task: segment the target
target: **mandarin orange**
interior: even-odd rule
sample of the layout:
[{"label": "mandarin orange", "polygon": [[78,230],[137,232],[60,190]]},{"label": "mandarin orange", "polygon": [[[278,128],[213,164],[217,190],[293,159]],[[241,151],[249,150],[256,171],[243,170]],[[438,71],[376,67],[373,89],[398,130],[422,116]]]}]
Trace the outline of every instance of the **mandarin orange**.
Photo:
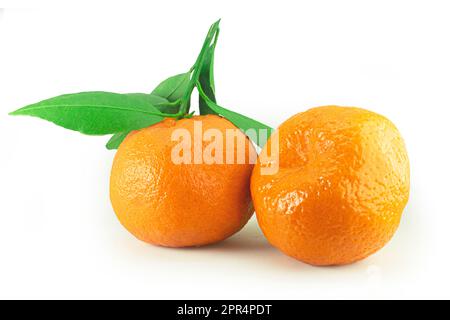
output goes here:
[{"label": "mandarin orange", "polygon": [[[114,210],[122,225],[140,240],[157,245],[172,247],[199,246],[221,241],[239,231],[246,223],[253,213],[249,184],[253,165],[249,159],[255,152],[250,140],[229,121],[216,115],[205,115],[180,120],[168,119],[147,128],[130,133],[120,146],[116,154],[112,169],[110,185],[110,196]],[[236,139],[242,138],[245,143],[246,159],[245,163],[226,163],[224,147],[223,163],[194,163],[195,153],[199,151],[205,151],[211,143],[203,139],[200,143],[200,149],[195,149],[196,141],[191,142],[192,163],[177,163],[173,161],[173,152],[179,142],[173,140],[173,133],[177,130],[183,130],[194,135],[196,121],[201,124],[203,132],[211,129],[225,137],[227,130],[237,130]]]},{"label": "mandarin orange", "polygon": [[[409,196],[409,162],[404,142],[399,132],[392,122],[380,115],[363,109],[350,107],[326,106],[311,109],[293,116],[281,125],[272,139],[279,138],[279,158],[259,158],[251,177],[251,191],[259,225],[270,243],[288,255],[312,265],[338,265],[352,263],[368,256],[383,247],[395,233]],[[279,166],[278,173],[263,176],[261,169],[268,166]],[[272,145],[270,139],[263,151]]]}]

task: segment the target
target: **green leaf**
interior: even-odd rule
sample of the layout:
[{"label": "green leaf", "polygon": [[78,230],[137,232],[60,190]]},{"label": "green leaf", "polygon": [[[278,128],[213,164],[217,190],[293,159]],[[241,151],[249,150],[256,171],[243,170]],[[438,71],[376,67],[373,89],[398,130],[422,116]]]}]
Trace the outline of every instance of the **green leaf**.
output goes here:
[{"label": "green leaf", "polygon": [[[216,102],[215,92],[214,75],[213,71],[214,67],[214,56],[215,44],[206,50],[203,63],[200,73],[199,77],[199,81],[205,93],[211,101]],[[199,94],[199,110],[201,115],[208,114],[217,114],[214,110],[210,108],[204,98]]]},{"label": "green leaf", "polygon": [[123,141],[131,131],[126,131],[128,132],[122,132],[114,134],[107,143],[105,147],[109,150],[113,150],[118,148]]},{"label": "green leaf", "polygon": [[159,110],[152,104],[152,98],[145,94],[122,94],[107,92],[81,92],[83,93],[68,94],[59,96],[36,103],[17,110],[11,113],[11,115],[25,115],[37,117],[50,121],[60,126],[86,134],[93,135],[102,135],[143,128],[162,120],[163,116]]},{"label": "green leaf", "polygon": [[219,20],[212,24],[209,30],[203,43],[202,48],[196,60],[192,69],[193,73],[188,85],[185,93],[181,100],[180,111],[183,115],[189,113],[190,101],[192,92],[196,85],[199,80],[201,69],[204,64],[205,57],[206,53],[211,46],[211,42],[216,39],[216,35],[219,31],[220,18]]},{"label": "green leaf", "polygon": [[[216,102],[215,92],[214,73],[214,54],[220,31],[219,27],[214,35],[213,44],[206,49],[203,63],[201,69],[198,81],[201,85],[205,93],[211,101]],[[199,104],[200,114],[217,114],[208,105],[203,97],[199,93]]]},{"label": "green leaf", "polygon": [[170,77],[163,81],[152,91],[151,95],[156,95],[162,97],[166,99],[170,102],[174,102],[182,98],[189,85],[190,77],[191,73],[187,72]]},{"label": "green leaf", "polygon": [[[270,136],[273,130],[272,128],[255,120],[235,112],[222,107],[218,105],[207,96],[204,91],[200,83],[198,83],[197,87],[200,94],[207,104],[216,114],[223,116],[244,132],[251,139],[255,142],[258,146],[263,147],[267,140]],[[256,135],[249,135],[249,131],[256,130]]]}]

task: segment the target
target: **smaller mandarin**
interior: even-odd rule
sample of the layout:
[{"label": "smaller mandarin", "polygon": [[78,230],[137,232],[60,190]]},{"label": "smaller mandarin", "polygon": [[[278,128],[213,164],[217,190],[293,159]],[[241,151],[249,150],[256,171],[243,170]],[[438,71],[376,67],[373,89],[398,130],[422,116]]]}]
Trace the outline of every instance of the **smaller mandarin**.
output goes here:
[{"label": "smaller mandarin", "polygon": [[[251,157],[256,157],[256,151],[248,138],[229,121],[216,115],[204,115],[181,120],[167,119],[149,127],[130,133],[119,147],[114,159],[110,182],[110,196],[113,208],[122,225],[138,239],[152,244],[171,247],[201,246],[224,240],[238,231],[245,225],[253,213],[249,184],[253,166],[250,162]],[[194,140],[195,122],[200,123],[204,132],[211,129],[225,137],[228,129],[233,130],[245,144],[245,163],[202,163],[174,163],[172,154],[179,142],[172,139],[175,130],[186,130]],[[210,142],[201,140],[201,148],[204,152],[210,146]],[[192,141],[190,152],[194,154],[195,141]],[[237,143],[233,145],[237,148]]]},{"label": "smaller mandarin", "polygon": [[[279,160],[266,160],[260,157],[253,171],[251,182],[251,192],[259,225],[270,243],[288,255],[304,262],[315,265],[344,265],[363,259],[383,247],[394,235],[408,199],[410,186],[408,157],[404,142],[399,132],[392,122],[380,115],[363,109],[350,107],[326,106],[311,109],[293,116],[281,125],[277,131],[279,142]],[[279,168],[278,173],[263,176],[261,168],[276,164]],[[264,148],[263,153],[270,146],[273,135]]]}]

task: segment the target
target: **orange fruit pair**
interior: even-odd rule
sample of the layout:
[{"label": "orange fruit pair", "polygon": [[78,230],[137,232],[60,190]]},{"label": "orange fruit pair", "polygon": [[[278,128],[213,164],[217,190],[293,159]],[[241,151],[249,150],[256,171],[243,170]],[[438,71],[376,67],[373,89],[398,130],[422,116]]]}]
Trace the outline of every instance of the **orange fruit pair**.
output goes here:
[{"label": "orange fruit pair", "polygon": [[[181,127],[193,133],[194,121],[201,121],[204,129],[217,129],[221,132],[235,128],[229,121],[217,116],[201,116],[180,120],[168,120],[130,134],[121,145],[115,157],[111,177],[111,198],[114,209],[121,223],[138,238],[149,243],[173,247],[205,245],[225,239],[241,229],[253,214],[252,197],[260,227],[271,244],[290,256],[313,265],[335,265],[351,263],[374,253],[389,241],[397,228],[409,194],[409,163],[404,143],[398,131],[390,121],[380,115],[358,108],[329,106],[316,108],[297,114],[282,124],[263,149],[265,153],[275,138],[279,141],[279,156],[273,159],[260,157],[253,169],[253,164],[174,164],[170,155],[176,142],[171,140],[172,131]],[[274,174],[264,175],[262,168],[276,165],[279,169]],[[254,152],[247,138],[250,153]]]}]

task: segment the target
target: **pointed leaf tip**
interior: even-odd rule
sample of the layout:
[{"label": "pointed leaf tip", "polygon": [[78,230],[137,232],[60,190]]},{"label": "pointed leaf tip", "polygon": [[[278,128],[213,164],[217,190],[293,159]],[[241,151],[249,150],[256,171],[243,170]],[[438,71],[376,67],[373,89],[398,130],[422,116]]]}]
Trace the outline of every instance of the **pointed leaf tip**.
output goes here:
[{"label": "pointed leaf tip", "polygon": [[142,128],[154,123],[163,119],[163,115],[153,104],[154,99],[151,95],[141,94],[122,94],[107,92],[100,92],[84,92],[73,94],[67,94],[48,99],[22,108],[12,112],[11,115],[20,115],[37,117],[54,123],[67,129],[78,131],[85,134],[94,135],[100,135],[113,133]]}]

